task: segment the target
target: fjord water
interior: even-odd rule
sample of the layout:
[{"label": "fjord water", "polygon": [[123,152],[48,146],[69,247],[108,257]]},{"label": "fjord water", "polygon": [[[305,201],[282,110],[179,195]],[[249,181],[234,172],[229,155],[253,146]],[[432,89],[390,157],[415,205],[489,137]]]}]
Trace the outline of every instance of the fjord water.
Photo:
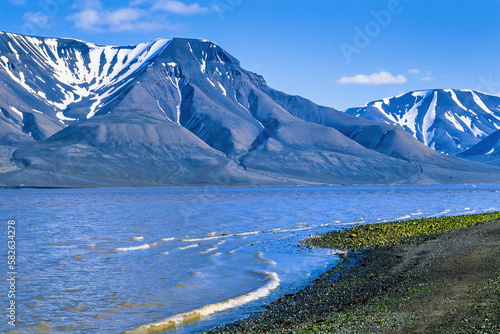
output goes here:
[{"label": "fjord water", "polygon": [[[14,329],[6,322],[7,284],[2,284],[0,331],[12,330],[16,333],[99,333],[146,332],[148,325],[163,322],[158,333],[174,327],[168,318],[184,324],[171,330],[175,333],[188,333],[205,330],[263,308],[263,304],[301,287],[327,268],[339,262],[338,256],[326,250],[308,250],[298,245],[300,241],[312,234],[362,223],[373,223],[389,220],[495,211],[500,211],[500,185],[454,185],[450,186],[374,186],[352,187],[136,189],[42,189],[0,190],[1,219],[5,232],[8,219],[16,219],[17,269],[16,301],[18,322]],[[205,317],[191,312],[204,307]],[[6,254],[6,236],[1,250]]]}]

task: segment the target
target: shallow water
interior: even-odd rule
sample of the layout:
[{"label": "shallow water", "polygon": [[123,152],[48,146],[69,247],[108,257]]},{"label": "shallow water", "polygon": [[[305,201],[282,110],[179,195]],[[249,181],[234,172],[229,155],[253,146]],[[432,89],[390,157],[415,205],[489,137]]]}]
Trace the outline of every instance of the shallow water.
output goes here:
[{"label": "shallow water", "polygon": [[[16,219],[18,272],[16,285],[17,327],[11,328],[5,320],[0,321],[0,331],[15,329],[19,333],[120,333],[128,331],[139,333],[152,324],[163,323],[158,332],[173,328],[172,333],[189,333],[210,328],[262,308],[262,304],[304,285],[322,271],[338,262],[338,257],[325,250],[311,251],[298,246],[300,240],[312,234],[361,223],[372,223],[388,220],[493,211],[500,211],[500,185],[461,186],[388,186],[354,187],[134,189],[0,190],[2,229],[6,230],[7,219]],[[7,283],[0,294],[0,305],[7,305]],[[6,319],[6,307],[0,308],[1,319]],[[7,254],[6,241],[1,247],[3,253]]]}]

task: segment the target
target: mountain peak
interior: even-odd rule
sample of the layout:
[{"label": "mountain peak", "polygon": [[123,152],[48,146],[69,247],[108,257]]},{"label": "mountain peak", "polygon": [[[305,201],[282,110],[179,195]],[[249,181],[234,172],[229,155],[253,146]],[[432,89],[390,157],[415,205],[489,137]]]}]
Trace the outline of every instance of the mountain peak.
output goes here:
[{"label": "mountain peak", "polygon": [[346,113],[371,120],[398,125],[424,144],[438,151],[448,154],[457,154],[471,147],[500,128],[500,97],[483,93],[475,90],[437,89],[414,91],[397,96],[369,102],[362,107],[346,109]]},{"label": "mountain peak", "polygon": [[63,39],[34,37],[5,33],[0,36],[0,69],[4,70],[4,75],[17,84],[13,89],[22,94],[29,94],[36,98],[56,115],[62,123],[93,117],[102,106],[148,67],[153,61],[156,56],[164,50],[170,41],[166,39],[159,39],[146,43],[124,47],[102,46],[71,39]]},{"label": "mountain peak", "polygon": [[177,38],[173,38],[169,46],[169,49],[178,49],[183,51],[184,55],[189,54],[193,56],[197,59],[206,61],[207,62],[215,62],[223,64],[230,63],[239,67],[240,63],[238,60],[215,43],[211,41],[204,39],[195,39]]}]

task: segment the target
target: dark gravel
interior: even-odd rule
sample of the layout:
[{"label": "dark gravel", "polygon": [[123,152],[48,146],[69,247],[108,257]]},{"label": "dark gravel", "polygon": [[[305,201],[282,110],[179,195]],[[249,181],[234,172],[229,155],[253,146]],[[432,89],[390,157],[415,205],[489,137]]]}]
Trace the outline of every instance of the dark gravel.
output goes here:
[{"label": "dark gravel", "polygon": [[410,240],[404,244],[365,251],[349,255],[342,264],[319,278],[311,285],[294,295],[289,295],[267,306],[266,310],[242,320],[216,328],[208,333],[500,333],[500,219],[463,229],[450,231]]}]

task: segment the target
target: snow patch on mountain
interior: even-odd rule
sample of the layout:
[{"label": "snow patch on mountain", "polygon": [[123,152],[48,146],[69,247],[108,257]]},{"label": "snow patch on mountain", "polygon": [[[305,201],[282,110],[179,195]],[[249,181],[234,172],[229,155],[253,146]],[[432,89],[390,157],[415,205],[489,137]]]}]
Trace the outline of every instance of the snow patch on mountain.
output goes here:
[{"label": "snow patch on mountain", "polygon": [[453,90],[449,89],[445,89],[444,92],[451,94],[453,101],[455,101],[456,104],[464,110],[467,111],[467,108],[459,101],[457,96]]},{"label": "snow patch on mountain", "polygon": [[[92,103],[86,118],[93,117],[106,99],[118,92],[144,70],[160,52],[164,50],[171,40],[167,39],[160,39],[147,43],[126,47],[104,46],[72,40],[32,37],[6,33],[9,38],[8,46],[14,57],[10,59],[3,54],[0,65],[11,78],[31,94],[37,96],[46,103],[53,106],[58,110],[58,118],[62,121],[73,120],[63,114],[70,105],[80,102],[85,98],[89,99]],[[54,80],[53,85],[58,87],[58,98],[50,98],[46,86],[45,91],[39,89],[33,80],[28,83],[23,71],[14,72],[10,63],[16,62],[15,66],[22,67],[23,63],[28,61],[27,56],[31,64],[26,70],[32,72],[41,72],[31,76],[39,79],[43,84],[47,84],[47,79],[42,77],[42,73]],[[19,55],[28,55],[23,58]]]},{"label": "snow patch on mountain", "polygon": [[430,106],[427,113],[425,115],[423,122],[423,128],[422,130],[424,142],[427,146],[431,147],[432,144],[431,143],[434,138],[434,131],[431,132],[430,130],[433,125],[436,118],[437,92],[434,92],[434,96]]}]

